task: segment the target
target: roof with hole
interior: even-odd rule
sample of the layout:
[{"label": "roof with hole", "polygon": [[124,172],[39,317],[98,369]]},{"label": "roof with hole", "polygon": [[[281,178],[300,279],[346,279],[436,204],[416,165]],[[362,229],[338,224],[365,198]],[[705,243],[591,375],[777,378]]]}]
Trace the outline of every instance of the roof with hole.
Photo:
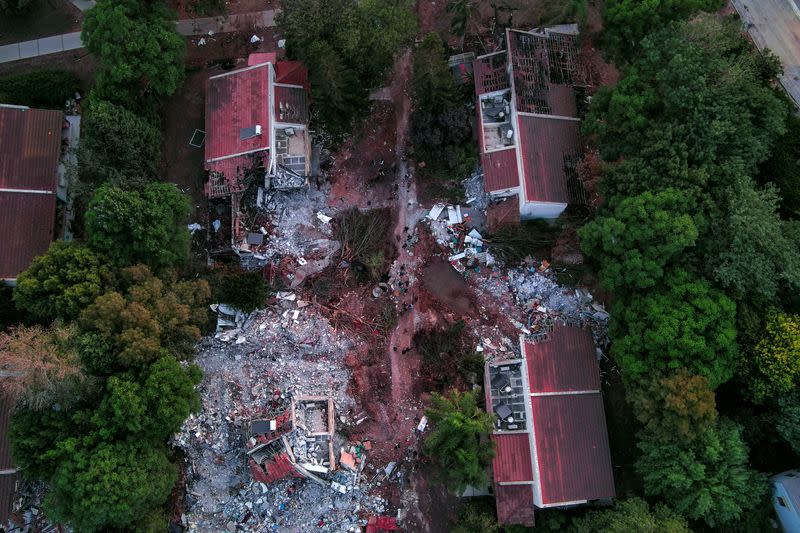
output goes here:
[{"label": "roof with hole", "polygon": [[524,174],[524,188],[525,200],[529,202],[544,202],[569,203],[572,199],[569,188],[570,179],[576,179],[575,167],[582,150],[580,135],[580,123],[576,121],[524,115],[518,115],[518,140]]}]

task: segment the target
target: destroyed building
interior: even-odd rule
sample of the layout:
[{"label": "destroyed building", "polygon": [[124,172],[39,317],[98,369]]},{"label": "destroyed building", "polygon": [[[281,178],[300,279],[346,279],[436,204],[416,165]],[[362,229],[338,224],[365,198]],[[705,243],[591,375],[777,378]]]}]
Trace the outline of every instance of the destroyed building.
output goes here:
[{"label": "destroyed building", "polygon": [[9,285],[15,285],[17,276],[29,266],[33,258],[46,252],[51,242],[56,238],[64,237],[67,225],[68,177],[67,166],[71,155],[69,150],[78,141],[80,116],[65,116],[62,111],[34,109],[24,106],[0,104],[0,223],[3,228],[3,252],[0,256],[0,280]]},{"label": "destroyed building", "polygon": [[477,106],[479,149],[485,189],[494,198],[515,198],[518,204],[520,218],[556,218],[571,204],[585,204],[585,191],[577,176],[577,164],[583,152],[580,133],[579,105],[586,87],[585,74],[578,60],[579,48],[576,24],[534,31],[506,30],[507,49],[477,57],[473,65]]},{"label": "destroyed building", "polygon": [[256,53],[249,56],[247,67],[212,76],[208,79],[205,122],[205,168],[208,174],[205,192],[209,199],[225,198],[231,201],[231,243],[235,250],[247,252],[261,244],[264,235],[246,226],[243,221],[242,204],[243,196],[248,187],[256,188],[258,200],[269,190],[291,190],[307,186],[311,163],[311,141],[308,127],[310,102],[308,76],[305,67],[297,61],[277,61],[275,53]]},{"label": "destroyed building", "polygon": [[594,341],[589,329],[557,323],[547,335],[536,342],[520,337],[522,358],[492,361],[486,364],[485,379],[486,405],[496,417],[491,439],[495,442],[496,454],[492,465],[498,522],[502,524],[534,525],[534,509],[571,506],[613,498],[615,494],[609,444],[600,385],[600,374]]},{"label": "destroyed building", "polygon": [[250,424],[250,437],[248,441],[248,460],[254,480],[264,483],[269,483],[289,477],[304,477],[322,484],[328,483],[318,476],[328,476],[336,470],[333,442],[335,430],[335,412],[333,400],[323,396],[298,396],[292,400],[291,408],[275,419],[253,419]]}]

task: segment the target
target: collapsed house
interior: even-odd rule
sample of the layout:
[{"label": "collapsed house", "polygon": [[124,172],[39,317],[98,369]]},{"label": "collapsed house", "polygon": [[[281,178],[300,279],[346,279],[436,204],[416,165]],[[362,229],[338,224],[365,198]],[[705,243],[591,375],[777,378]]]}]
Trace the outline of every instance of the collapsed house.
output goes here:
[{"label": "collapsed house", "polygon": [[578,179],[576,169],[582,150],[578,104],[586,87],[585,74],[579,65],[578,56],[579,51],[576,25],[566,25],[532,32],[506,29],[507,49],[477,57],[473,65],[477,106],[479,149],[485,189],[494,199],[517,196],[520,218],[556,218],[571,204],[585,204],[585,191]]},{"label": "collapsed house", "polygon": [[311,142],[308,128],[310,103],[308,76],[305,67],[298,61],[277,61],[275,53],[258,53],[249,55],[247,67],[210,77],[207,83],[205,126],[205,169],[209,176],[204,190],[209,199],[227,198],[231,203],[231,239],[234,250],[248,252],[261,244],[264,235],[243,223],[242,202],[243,196],[248,189],[254,190],[256,205],[262,204],[266,191],[298,189],[307,186],[311,163]]},{"label": "collapsed house", "polygon": [[[327,477],[337,470],[333,442],[335,430],[335,412],[333,400],[323,396],[299,396],[293,399],[290,409],[276,419],[256,419],[251,421],[247,455],[254,481],[269,483],[289,477],[304,477],[322,484],[328,484],[319,475]],[[337,490],[344,485],[333,479],[330,484]]]},{"label": "collapsed house", "polygon": [[493,475],[498,521],[502,524],[534,525],[534,509],[571,506],[613,498],[615,493],[608,437],[600,385],[600,374],[594,341],[588,329],[557,323],[547,335],[536,343],[521,337],[522,358],[487,362],[485,374],[486,404],[496,416],[495,425],[491,438],[495,444],[496,454],[493,460]]},{"label": "collapsed house", "polygon": [[67,167],[73,155],[69,149],[77,144],[80,120],[79,116],[65,116],[63,111],[34,109],[24,106],[0,104],[0,224],[4,228],[2,252],[0,256],[0,280],[10,285],[15,285],[17,276],[29,266],[34,257],[45,253],[53,240],[68,235],[67,226],[68,176]]}]

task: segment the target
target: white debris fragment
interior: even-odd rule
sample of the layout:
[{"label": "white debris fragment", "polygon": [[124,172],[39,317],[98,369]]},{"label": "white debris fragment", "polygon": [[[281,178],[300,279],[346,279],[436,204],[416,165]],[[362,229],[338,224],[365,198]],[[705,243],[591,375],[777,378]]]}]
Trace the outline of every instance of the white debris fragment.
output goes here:
[{"label": "white debris fragment", "polygon": [[316,216],[323,224],[327,224],[331,222],[332,218],[332,217],[326,215],[321,212],[317,212]]},{"label": "white debris fragment", "polygon": [[445,208],[444,204],[438,203],[433,206],[427,216],[428,219],[433,220],[438,220],[438,219],[442,212]]},{"label": "white debris fragment", "polygon": [[198,223],[192,223],[187,225],[188,231],[192,234],[202,229],[202,226]]}]

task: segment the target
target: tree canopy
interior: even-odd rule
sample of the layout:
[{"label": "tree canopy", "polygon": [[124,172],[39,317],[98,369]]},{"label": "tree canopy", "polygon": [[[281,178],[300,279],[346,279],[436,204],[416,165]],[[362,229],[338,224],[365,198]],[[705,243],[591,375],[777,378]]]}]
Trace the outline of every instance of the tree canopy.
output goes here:
[{"label": "tree canopy", "polygon": [[97,184],[105,183],[125,189],[137,188],[147,184],[156,177],[156,167],[160,158],[162,136],[159,130],[138,114],[112,103],[92,98],[83,114],[82,127],[83,133],[78,153],[80,166],[80,177],[87,182]]},{"label": "tree canopy", "polygon": [[672,442],[664,442],[648,431],[640,432],[638,446],[642,453],[635,466],[643,480],[645,495],[658,498],[689,519],[703,521],[710,527],[737,519],[747,510],[755,506],[767,489],[765,476],[752,471],[747,466],[748,449],[741,437],[740,427],[726,419],[720,419],[718,424],[709,428],[688,446],[682,446]]},{"label": "tree canopy", "polygon": [[411,3],[407,0],[297,0],[285,4],[275,20],[287,41],[287,51],[290,57],[303,61],[308,66],[317,115],[328,133],[340,137],[350,130],[354,120],[368,110],[367,91],[377,85],[392,63],[395,54],[400,47],[410,42],[416,31],[416,22]]},{"label": "tree canopy", "polygon": [[53,473],[46,505],[50,516],[55,520],[68,523],[77,530],[89,533],[130,527],[143,515],[166,500],[177,478],[177,469],[167,460],[165,450],[150,443],[133,438],[109,443],[99,443],[95,447],[70,440],[63,443],[64,455]]},{"label": "tree canopy", "polygon": [[693,217],[685,210],[689,200],[686,194],[673,189],[666,189],[657,193],[646,192],[636,196],[623,199],[603,216],[598,217],[580,229],[579,234],[583,251],[600,262],[599,274],[605,289],[616,291],[628,291],[651,288],[659,284],[668,273],[665,268],[677,262],[685,249],[694,245],[699,233]]},{"label": "tree canopy", "polygon": [[26,311],[37,320],[48,321],[58,318],[66,320],[73,319],[103,291],[109,275],[109,269],[103,260],[89,248],[80,244],[59,241],[52,243],[44,255],[36,257],[28,268],[18,276],[13,295],[14,301],[17,307]]},{"label": "tree canopy", "polygon": [[566,528],[566,532],[583,533],[633,533],[692,533],[685,519],[665,505],[658,503],[651,509],[647,502],[637,497],[633,497],[618,502],[614,508],[591,511],[584,516],[574,520],[571,526]]},{"label": "tree canopy", "polygon": [[111,356],[105,352],[93,353],[94,357],[107,358],[114,361],[114,365],[105,372],[150,364],[162,356],[165,350],[183,359],[188,358],[194,351],[194,346],[201,336],[201,328],[208,321],[205,305],[210,297],[210,289],[206,280],[188,281],[163,281],[153,275],[147,267],[140,265],[121,270],[117,286],[100,296],[80,314],[79,324],[83,330],[104,341],[111,350]]},{"label": "tree canopy", "polygon": [[183,263],[188,257],[189,235],[186,224],[190,209],[187,197],[170,183],[149,183],[140,190],[126,191],[118,187],[104,185],[99,188],[90,200],[86,216],[88,239],[90,247],[108,257],[113,264],[120,267],[141,263],[157,269]]},{"label": "tree canopy", "polygon": [[467,486],[480,486],[485,480],[485,470],[494,455],[494,451],[491,441],[481,442],[480,437],[492,430],[494,416],[484,412],[477,407],[477,399],[474,392],[460,392],[454,389],[446,397],[433,392],[432,399],[432,406],[426,413],[433,428],[424,443],[424,451],[431,456],[440,468],[441,475],[448,488],[457,494]]},{"label": "tree canopy", "polygon": [[721,292],[713,288],[704,280],[695,278],[687,271],[675,270],[659,289],[635,294],[625,301],[616,302],[612,308],[612,335],[615,340],[611,351],[623,371],[626,380],[633,381],[653,371],[666,372],[683,368],[706,377],[713,389],[733,376],[737,353],[735,321],[735,304]]},{"label": "tree canopy", "polygon": [[604,26],[603,38],[604,50],[617,59],[629,58],[638,48],[641,40],[656,28],[664,27],[668,23],[674,20],[684,19],[699,11],[714,11],[721,6],[722,0],[608,0],[604,6],[603,18]]},{"label": "tree canopy", "polygon": [[161,97],[171,95],[179,86],[183,78],[184,69],[185,41],[177,32],[173,16],[164,3],[141,0],[99,0],[96,6],[86,12],[82,28],[81,39],[88,50],[95,55],[102,67],[97,71],[95,91],[100,98],[124,105],[148,96]]},{"label": "tree canopy", "polygon": [[647,431],[663,440],[677,440],[684,443],[691,442],[717,421],[717,415],[714,391],[709,388],[708,381],[704,376],[693,375],[684,369],[680,369],[674,373],[666,376],[654,376],[638,385],[628,392],[627,399],[632,405],[635,416]]},{"label": "tree canopy", "polygon": [[748,381],[749,389],[753,400],[757,403],[763,402],[765,399],[792,392],[798,384],[798,377],[800,377],[800,316],[783,313],[773,308],[768,313],[765,322],[763,336],[754,348],[751,360],[752,368]]}]

